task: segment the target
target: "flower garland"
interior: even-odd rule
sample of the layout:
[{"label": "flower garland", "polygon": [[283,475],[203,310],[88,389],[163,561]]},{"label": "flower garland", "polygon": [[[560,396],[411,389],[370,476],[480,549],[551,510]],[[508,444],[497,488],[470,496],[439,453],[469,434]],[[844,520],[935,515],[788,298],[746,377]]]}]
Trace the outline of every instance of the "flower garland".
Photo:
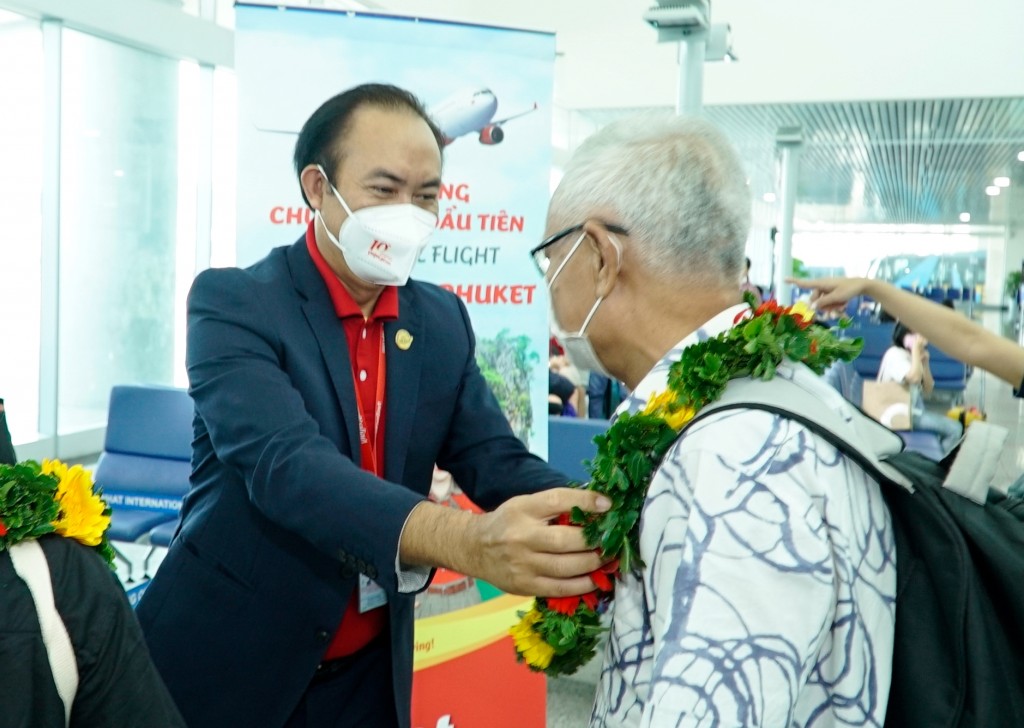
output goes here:
[{"label": "flower garland", "polygon": [[33,460],[13,465],[0,465],[0,552],[24,540],[37,538],[52,532],[73,539],[94,548],[112,568],[114,555],[107,536],[111,511],[94,486],[90,473],[80,465],[69,466],[58,460],[44,460],[41,465]]},{"label": "flower garland", "polygon": [[[608,563],[590,575],[597,589],[581,596],[537,598],[529,611],[520,614],[520,622],[510,630],[518,658],[534,670],[553,675],[572,674],[592,658],[601,632],[600,615],[608,608],[614,596],[614,579],[627,572],[643,569],[639,547],[639,519],[649,484],[665,453],[673,445],[682,429],[703,407],[721,397],[730,379],[748,376],[765,380],[772,379],[783,360],[802,362],[819,375],[835,361],[852,361],[862,349],[862,339],[840,340],[826,327],[812,326],[813,312],[801,303],[785,308],[772,300],[737,315],[732,328],[714,337],[686,348],[669,370],[668,389],[650,398],[643,411],[619,416],[606,433],[596,437],[597,455],[587,466],[591,478],[586,487],[610,497],[613,506],[604,514],[588,514],[577,508],[559,518],[559,523],[582,525],[588,544],[598,549]],[[838,326],[845,328],[849,321],[842,320]]]}]

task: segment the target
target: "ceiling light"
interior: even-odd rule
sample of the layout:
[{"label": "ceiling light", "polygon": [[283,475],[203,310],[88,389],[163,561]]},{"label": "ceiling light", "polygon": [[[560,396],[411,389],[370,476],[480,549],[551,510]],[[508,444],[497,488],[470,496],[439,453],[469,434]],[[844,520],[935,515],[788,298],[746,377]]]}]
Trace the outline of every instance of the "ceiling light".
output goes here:
[{"label": "ceiling light", "polygon": [[960,222],[965,223],[969,223],[971,219],[971,216],[969,212],[962,212],[959,216]]},{"label": "ceiling light", "polygon": [[1020,161],[1024,162],[1024,151],[1018,152],[1017,159]]},{"label": "ceiling light", "polygon": [[996,177],[993,181],[995,186],[1005,188],[1010,186],[1010,178],[1006,176]]},{"label": "ceiling light", "polygon": [[774,203],[776,200],[776,194],[772,192],[768,192],[763,194],[763,200],[768,203]]},{"label": "ceiling light", "polygon": [[986,187],[985,191],[987,195],[992,196],[996,196],[1000,194],[1000,187],[993,185]]}]

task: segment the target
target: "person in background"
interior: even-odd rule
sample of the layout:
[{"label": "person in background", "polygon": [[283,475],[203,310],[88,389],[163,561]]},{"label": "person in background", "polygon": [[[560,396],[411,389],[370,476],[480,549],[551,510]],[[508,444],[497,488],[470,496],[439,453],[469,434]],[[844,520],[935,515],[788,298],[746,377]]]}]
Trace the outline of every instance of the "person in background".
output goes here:
[{"label": "person in background", "polygon": [[959,423],[948,417],[928,411],[925,407],[924,398],[930,396],[934,386],[934,381],[931,373],[926,339],[898,321],[893,329],[892,344],[883,356],[877,376],[877,382],[894,382],[904,387],[910,394],[911,430],[933,432],[938,436],[944,453],[950,452],[963,435],[963,428]]},{"label": "person in background", "polygon": [[[474,337],[466,308],[454,293],[409,277],[436,224],[445,138],[413,94],[393,86],[367,83],[330,98],[305,122],[297,139],[293,161],[301,192],[315,214],[303,236],[248,268],[206,269],[195,278],[188,299],[186,366],[195,410],[191,489],[183,501],[180,529],[137,609],[153,659],[190,727],[257,726],[264,728],[408,728],[411,720],[414,594],[426,587],[432,565],[482,578],[508,593],[564,595],[588,592],[601,559],[587,546],[581,528],[552,524],[554,517],[575,507],[594,512],[610,505],[594,493],[565,487],[567,478],[530,453],[512,431],[476,363]],[[435,464],[451,473],[470,499],[489,512],[476,514],[427,501]]]},{"label": "person in background", "polygon": [[763,299],[763,293],[762,289],[754,284],[750,280],[750,271],[752,263],[750,257],[745,257],[745,263],[744,272],[740,284],[740,290],[744,293],[749,293],[753,295],[755,299],[755,305],[759,305]]},{"label": "person in background", "polygon": [[[884,723],[891,672],[895,611],[896,576],[892,526],[877,482],[800,422],[767,412],[740,408],[711,414],[682,432],[655,470],[640,513],[639,548],[643,569],[630,570],[617,582],[603,667],[590,723],[595,728],[630,726],[880,726]],[[588,138],[574,154],[548,208],[547,239],[530,252],[547,283],[556,328],[573,333],[561,341],[576,365],[620,379],[632,389],[625,408],[638,413],[666,388],[670,368],[689,346],[728,330],[750,310],[737,290],[750,223],[750,196],[742,163],[723,135],[700,118],[645,115],[612,122]],[[806,367],[784,365],[778,372],[830,409],[852,418],[852,406]]]},{"label": "person in background", "polygon": [[[567,359],[564,349],[558,341],[557,337],[551,336],[549,340],[549,414],[557,414],[565,416],[578,417],[583,416],[586,391],[582,384],[579,370]],[[561,404],[561,411],[554,412],[557,403]],[[553,401],[556,396],[559,403]]]},{"label": "person in background", "polygon": [[573,401],[577,393],[571,381],[557,372],[553,369],[549,369],[549,384],[548,411],[549,415],[573,417],[577,418],[578,414]]},{"label": "person in background", "polygon": [[821,311],[842,311],[849,300],[861,295],[868,296],[912,330],[920,334],[948,355],[971,366],[976,366],[995,375],[1012,386],[1016,397],[1024,396],[1024,349],[1014,342],[989,331],[949,307],[940,305],[923,297],[903,290],[881,280],[858,278],[827,278],[788,281],[806,289],[813,289],[812,302]]}]

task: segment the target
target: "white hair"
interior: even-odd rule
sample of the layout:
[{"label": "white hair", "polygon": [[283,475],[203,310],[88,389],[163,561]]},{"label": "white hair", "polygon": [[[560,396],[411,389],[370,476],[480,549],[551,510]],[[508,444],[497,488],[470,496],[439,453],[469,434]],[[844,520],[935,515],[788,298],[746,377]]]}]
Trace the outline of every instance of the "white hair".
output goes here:
[{"label": "white hair", "polygon": [[602,208],[615,217],[603,222],[620,224],[630,232],[639,262],[650,270],[696,278],[713,285],[734,285],[742,272],[745,245],[750,226],[751,202],[743,168],[736,152],[722,134],[707,121],[697,118],[645,113],[611,123],[587,139],[574,154],[551,201],[551,212],[567,225],[593,218]]}]

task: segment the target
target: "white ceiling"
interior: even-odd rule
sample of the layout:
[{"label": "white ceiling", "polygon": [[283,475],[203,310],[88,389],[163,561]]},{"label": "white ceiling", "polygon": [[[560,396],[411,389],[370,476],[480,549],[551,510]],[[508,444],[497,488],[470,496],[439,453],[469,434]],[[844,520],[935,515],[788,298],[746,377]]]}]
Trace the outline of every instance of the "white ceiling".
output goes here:
[{"label": "white ceiling", "polygon": [[[972,224],[1005,223],[1007,206],[984,192],[997,176],[1010,176],[1016,185],[1024,185],[1024,164],[1015,159],[1024,146],[1024,98],[903,101],[707,106],[705,112],[731,139],[738,148],[750,175],[752,192],[757,196],[777,191],[776,131],[781,127],[799,126],[803,131],[798,192],[801,217],[828,222],[958,224],[960,212],[969,212]],[[578,112],[597,126],[631,112],[616,109]]]},{"label": "white ceiling", "polygon": [[[956,224],[962,212],[970,212],[972,223],[1004,223],[1008,205],[984,194],[994,177],[1006,175],[1024,186],[1024,165],[1015,159],[1024,146],[1024,0],[986,0],[969,4],[960,0],[711,0],[713,22],[730,22],[738,62],[705,64],[704,112],[730,136],[745,158],[755,195],[776,191],[777,167],[774,139],[779,126],[801,126],[804,134],[797,213],[806,219],[841,222]],[[388,11],[479,23],[555,31],[557,38],[555,105],[561,114],[580,120],[584,132],[630,112],[651,108],[673,108],[679,91],[675,45],[659,45],[641,16],[654,0],[521,0],[512,4],[472,0],[375,0],[375,5]],[[569,150],[583,139],[579,133],[569,135]]]}]

